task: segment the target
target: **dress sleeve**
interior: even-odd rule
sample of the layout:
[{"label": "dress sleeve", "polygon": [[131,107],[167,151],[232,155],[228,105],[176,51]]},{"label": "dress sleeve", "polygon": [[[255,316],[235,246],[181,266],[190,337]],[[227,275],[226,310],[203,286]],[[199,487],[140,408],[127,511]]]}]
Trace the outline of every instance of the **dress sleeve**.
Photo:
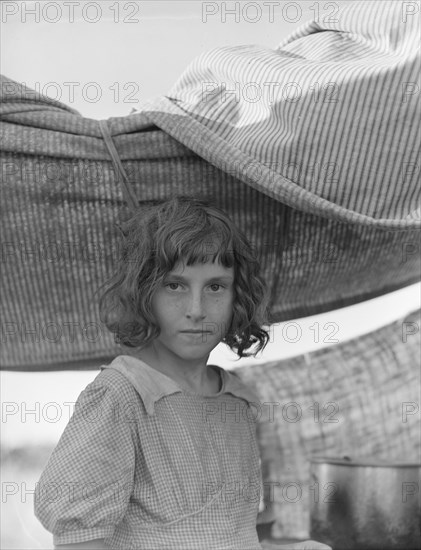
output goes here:
[{"label": "dress sleeve", "polygon": [[79,543],[94,539],[111,537],[118,523],[125,515],[133,488],[135,465],[135,439],[133,423],[118,414],[119,403],[116,390],[94,381],[81,393],[75,405],[74,412],[48,462],[36,487],[34,498],[34,509],[35,515],[45,528],[53,534],[54,544]]}]

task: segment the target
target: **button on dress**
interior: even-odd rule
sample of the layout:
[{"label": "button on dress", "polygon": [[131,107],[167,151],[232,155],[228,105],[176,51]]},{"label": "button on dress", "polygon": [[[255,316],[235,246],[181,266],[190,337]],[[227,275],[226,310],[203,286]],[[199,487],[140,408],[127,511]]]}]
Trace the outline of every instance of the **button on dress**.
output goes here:
[{"label": "button on dress", "polygon": [[34,498],[35,515],[52,534],[55,545],[82,542],[103,537],[107,546],[114,549],[226,549],[257,550],[261,548],[257,537],[256,522],[261,495],[261,478],[258,447],[255,435],[257,396],[233,373],[215,366],[220,375],[222,386],[217,394],[197,394],[183,388],[170,378],[136,358],[124,355],[118,357],[101,371],[79,396],[73,414],[47,464],[36,487]]}]

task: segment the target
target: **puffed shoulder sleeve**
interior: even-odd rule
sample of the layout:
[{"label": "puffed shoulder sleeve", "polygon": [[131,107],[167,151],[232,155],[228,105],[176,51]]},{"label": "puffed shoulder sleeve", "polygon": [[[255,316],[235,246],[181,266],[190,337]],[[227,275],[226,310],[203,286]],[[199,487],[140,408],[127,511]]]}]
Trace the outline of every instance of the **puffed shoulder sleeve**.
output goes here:
[{"label": "puffed shoulder sleeve", "polygon": [[36,487],[34,498],[34,509],[35,515],[45,528],[53,534],[54,545],[84,542],[90,540],[110,537],[126,512],[133,486],[135,466],[135,439],[133,423],[115,413],[119,406],[117,395],[112,388],[94,381],[81,393],[75,405],[74,412],[48,462]]}]

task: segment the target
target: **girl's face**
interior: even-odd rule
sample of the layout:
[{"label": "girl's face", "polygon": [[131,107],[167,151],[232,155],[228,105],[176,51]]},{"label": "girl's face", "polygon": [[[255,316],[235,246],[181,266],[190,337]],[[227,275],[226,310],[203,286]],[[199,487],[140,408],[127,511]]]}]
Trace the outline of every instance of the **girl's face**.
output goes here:
[{"label": "girl's face", "polygon": [[156,351],[173,362],[183,363],[187,362],[198,363],[206,362],[210,352],[215,348],[228,331],[232,319],[234,295],[234,267],[226,268],[215,261],[188,266],[180,263],[166,276],[160,288],[156,291],[152,301],[152,309],[161,331],[159,337],[153,341],[153,346]]}]

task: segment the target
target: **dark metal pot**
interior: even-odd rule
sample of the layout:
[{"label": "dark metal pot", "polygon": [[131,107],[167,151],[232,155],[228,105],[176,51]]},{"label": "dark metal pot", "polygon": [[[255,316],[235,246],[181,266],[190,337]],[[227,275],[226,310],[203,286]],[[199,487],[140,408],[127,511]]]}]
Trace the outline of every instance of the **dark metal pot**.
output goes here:
[{"label": "dark metal pot", "polygon": [[355,462],[347,457],[337,458],[313,457],[311,461],[311,538],[329,545],[335,550],[386,550],[390,549],[419,550],[421,546],[420,476],[421,464],[391,463],[369,460]]}]

